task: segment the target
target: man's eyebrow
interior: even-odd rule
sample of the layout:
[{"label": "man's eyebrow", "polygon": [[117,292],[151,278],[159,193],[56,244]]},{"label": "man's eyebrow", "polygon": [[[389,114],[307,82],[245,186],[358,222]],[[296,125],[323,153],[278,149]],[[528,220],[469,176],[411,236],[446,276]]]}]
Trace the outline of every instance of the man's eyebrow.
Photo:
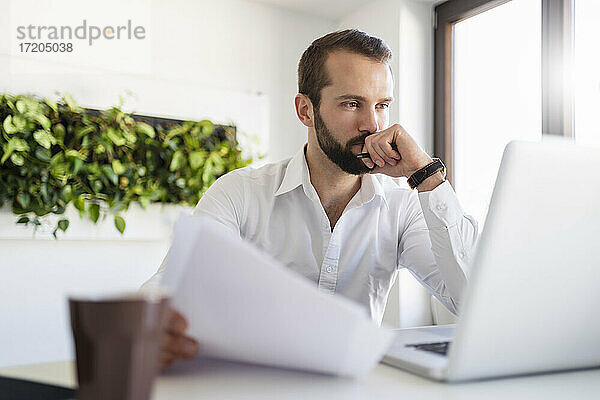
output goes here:
[{"label": "man's eyebrow", "polygon": [[[344,94],[342,95],[338,96],[337,95],[336,100],[359,100],[365,102],[368,100],[363,96],[351,94]],[[394,98],[390,97],[387,97],[380,99],[379,102],[392,102]]]}]

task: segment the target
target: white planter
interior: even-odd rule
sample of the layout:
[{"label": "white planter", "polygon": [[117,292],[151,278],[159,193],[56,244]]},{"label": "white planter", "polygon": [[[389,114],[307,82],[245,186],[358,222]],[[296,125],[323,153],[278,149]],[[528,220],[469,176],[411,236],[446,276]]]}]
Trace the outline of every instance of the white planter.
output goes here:
[{"label": "white planter", "polygon": [[61,217],[50,216],[33,237],[32,227],[25,227],[15,224],[18,217],[5,208],[0,214],[0,317],[2,324],[0,331],[0,367],[37,362],[72,359],[73,353],[67,301],[69,294],[95,294],[106,292],[137,290],[158,268],[170,244],[173,224],[180,212],[191,212],[190,207],[151,205],[146,211],[134,205],[123,215],[128,225],[123,236],[116,230],[111,215],[96,225],[86,218],[80,219],[77,210],[69,209],[66,214],[70,220],[70,226],[65,234],[59,233],[56,241],[51,234],[56,222]]},{"label": "white planter", "polygon": [[63,215],[50,214],[39,218],[42,223],[35,231],[33,225],[16,224],[19,216],[12,213],[9,207],[5,206],[0,210],[0,239],[22,239],[55,240],[52,234],[58,220],[66,217],[69,221],[69,227],[66,232],[57,231],[57,237],[62,240],[164,240],[170,237],[172,226],[180,213],[190,213],[193,208],[176,205],[164,205],[157,203],[150,204],[145,210],[135,202],[127,211],[120,214],[126,221],[126,228],[122,236],[114,226],[113,214],[103,214],[95,225],[86,215],[80,217],[79,211],[70,204]]}]

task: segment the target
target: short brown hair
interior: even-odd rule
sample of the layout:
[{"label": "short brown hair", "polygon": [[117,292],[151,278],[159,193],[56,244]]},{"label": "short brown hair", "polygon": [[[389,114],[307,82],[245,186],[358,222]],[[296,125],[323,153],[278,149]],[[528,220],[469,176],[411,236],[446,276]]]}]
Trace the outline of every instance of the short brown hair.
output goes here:
[{"label": "short brown hair", "polygon": [[307,96],[312,102],[314,107],[318,110],[321,98],[321,90],[332,83],[327,73],[325,66],[325,62],[328,55],[334,51],[343,50],[365,56],[379,62],[389,64],[392,57],[392,53],[390,49],[384,41],[378,38],[371,36],[366,33],[356,29],[349,29],[330,33],[313,41],[311,45],[304,51],[299,62],[298,69],[298,92]]}]

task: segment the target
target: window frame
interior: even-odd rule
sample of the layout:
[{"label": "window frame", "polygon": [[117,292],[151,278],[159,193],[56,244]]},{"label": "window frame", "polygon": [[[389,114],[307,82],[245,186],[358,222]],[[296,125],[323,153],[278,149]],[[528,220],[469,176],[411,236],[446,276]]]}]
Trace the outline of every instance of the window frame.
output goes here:
[{"label": "window frame", "polygon": [[[542,4],[542,56],[541,60],[542,78],[540,83],[542,87],[542,135],[573,136],[573,102],[571,92],[565,89],[570,66],[573,44],[573,0],[540,0]],[[454,184],[454,123],[453,118],[454,98],[453,75],[453,48],[454,44],[453,27],[456,23],[513,0],[449,0],[434,7],[434,154],[445,162],[447,169],[447,179]],[[556,85],[551,83],[557,81],[565,83]]]}]

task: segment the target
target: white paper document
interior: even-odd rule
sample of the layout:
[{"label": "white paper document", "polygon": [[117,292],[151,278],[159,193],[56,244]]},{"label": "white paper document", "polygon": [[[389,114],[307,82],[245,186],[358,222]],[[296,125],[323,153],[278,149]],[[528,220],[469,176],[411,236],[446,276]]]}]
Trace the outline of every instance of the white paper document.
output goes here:
[{"label": "white paper document", "polygon": [[182,215],[176,223],[174,237],[161,283],[172,291],[172,306],[186,316],[189,322],[188,334],[199,342],[201,355],[223,359],[349,376],[356,376],[366,373],[378,362],[389,347],[393,338],[391,330],[378,327],[371,319],[363,308],[343,297],[320,293],[314,283],[288,269],[281,263],[242,239],[214,220],[204,217]]}]

